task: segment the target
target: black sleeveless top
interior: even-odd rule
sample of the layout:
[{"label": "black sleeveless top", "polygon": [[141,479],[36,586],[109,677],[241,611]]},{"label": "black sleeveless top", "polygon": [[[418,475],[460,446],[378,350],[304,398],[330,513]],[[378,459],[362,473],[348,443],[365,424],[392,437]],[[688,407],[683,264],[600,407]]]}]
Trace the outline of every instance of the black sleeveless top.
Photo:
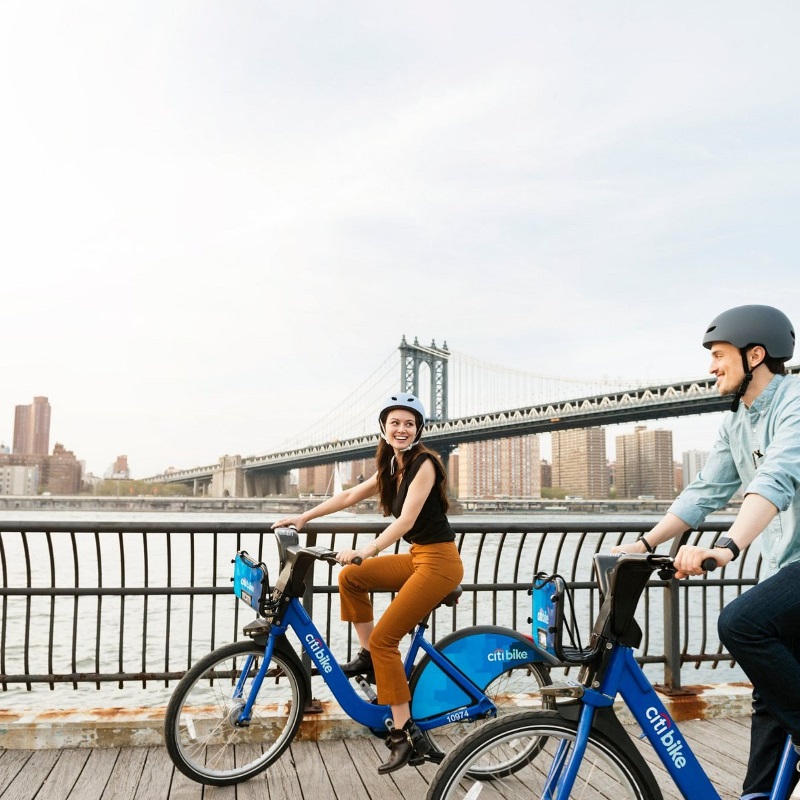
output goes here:
[{"label": "black sleeveless top", "polygon": [[400,516],[411,483],[425,460],[432,460],[436,473],[435,482],[412,527],[403,537],[407,542],[415,544],[428,544],[455,541],[455,534],[449,523],[441,502],[439,487],[446,477],[439,461],[426,452],[414,460],[403,476],[399,487],[392,483],[393,496],[391,505],[392,515],[396,517]]}]

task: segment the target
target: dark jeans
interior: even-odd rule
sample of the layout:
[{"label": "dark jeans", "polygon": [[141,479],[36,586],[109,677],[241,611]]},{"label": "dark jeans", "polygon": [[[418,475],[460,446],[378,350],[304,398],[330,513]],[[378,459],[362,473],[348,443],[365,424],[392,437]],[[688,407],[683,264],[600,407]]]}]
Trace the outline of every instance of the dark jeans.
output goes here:
[{"label": "dark jeans", "polygon": [[741,667],[754,686],[750,755],[742,797],[769,796],[787,732],[800,743],[800,562],[795,562],[782,568],[779,572],[753,587],[727,605],[720,614],[718,624],[719,638]]}]

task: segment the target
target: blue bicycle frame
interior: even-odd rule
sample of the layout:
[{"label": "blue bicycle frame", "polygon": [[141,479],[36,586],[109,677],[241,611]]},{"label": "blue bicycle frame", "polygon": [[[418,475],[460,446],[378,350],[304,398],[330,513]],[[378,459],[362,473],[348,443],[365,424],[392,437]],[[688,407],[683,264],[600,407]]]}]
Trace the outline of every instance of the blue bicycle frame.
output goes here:
[{"label": "blue bicycle frame", "polygon": [[[720,800],[720,796],[710,781],[675,722],[670,716],[633,654],[633,648],[617,641],[606,641],[607,653],[603,658],[603,667],[598,688],[592,688],[584,682],[569,682],[563,685],[564,693],[579,697],[580,709],[576,738],[573,744],[562,740],[551,765],[543,796],[548,799],[569,797],[585,753],[590,733],[598,710],[612,707],[618,693],[629,709],[675,784],[683,796],[692,800]],[[774,800],[783,800],[788,797],[792,778],[798,763],[798,757],[788,736],[770,798]],[[605,620],[604,633],[610,624]]]},{"label": "blue bicycle frame", "polygon": [[[413,684],[412,713],[420,729],[427,730],[454,722],[492,716],[497,708],[474,679],[480,680],[486,686],[491,679],[515,666],[543,659],[517,632],[491,626],[476,628],[474,633],[436,649],[424,636],[424,626],[420,625],[414,631],[404,664],[406,675],[409,679],[420,650],[430,658]],[[247,723],[271,660],[277,638],[292,629],[344,711],[354,720],[376,732],[386,732],[391,725],[391,707],[364,700],[357,692],[350,680],[345,676],[326,643],[298,598],[293,597],[288,602],[279,624],[273,624],[269,630],[263,658],[247,700],[238,717],[240,723]],[[243,694],[245,680],[249,673],[249,662],[243,669],[234,695],[240,698]],[[469,669],[470,677],[463,670]]]}]

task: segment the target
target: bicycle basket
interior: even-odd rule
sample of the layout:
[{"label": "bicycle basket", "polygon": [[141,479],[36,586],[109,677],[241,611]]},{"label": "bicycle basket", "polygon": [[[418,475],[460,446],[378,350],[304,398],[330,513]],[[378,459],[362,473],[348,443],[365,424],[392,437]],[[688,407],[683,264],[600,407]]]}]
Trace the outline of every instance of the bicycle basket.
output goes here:
[{"label": "bicycle basket", "polygon": [[237,597],[245,603],[256,610],[260,615],[265,616],[265,604],[271,592],[269,585],[268,571],[266,565],[262,562],[255,563],[245,551],[238,551],[234,559],[233,590]]},{"label": "bicycle basket", "polygon": [[[540,651],[550,656],[549,660],[564,663],[584,663],[592,653],[582,649],[572,602],[572,598],[565,581],[559,574],[549,575],[537,572],[530,592],[532,599],[532,633],[534,644]],[[568,644],[564,643],[564,632],[567,634]],[[569,622],[566,607],[569,601]]]}]

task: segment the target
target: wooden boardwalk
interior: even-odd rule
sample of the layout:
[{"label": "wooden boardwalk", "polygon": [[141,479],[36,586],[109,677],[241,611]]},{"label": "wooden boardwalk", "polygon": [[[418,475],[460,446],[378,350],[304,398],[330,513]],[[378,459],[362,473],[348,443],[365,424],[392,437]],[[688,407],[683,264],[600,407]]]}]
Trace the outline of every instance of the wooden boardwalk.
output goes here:
[{"label": "wooden boardwalk", "polygon": [[[387,776],[378,776],[376,768],[385,758],[387,750],[378,738],[355,737],[343,740],[299,741],[264,774],[235,787],[205,787],[190,781],[175,770],[163,748],[96,748],[53,750],[0,750],[0,799],[9,800],[309,800],[423,800],[436,766],[427,764],[419,768],[405,768]],[[722,718],[681,722],[680,728],[723,798],[738,798],[748,753],[749,718]],[[663,770],[646,742],[639,744],[659,779],[665,798],[679,797],[672,784],[663,778]]]}]

